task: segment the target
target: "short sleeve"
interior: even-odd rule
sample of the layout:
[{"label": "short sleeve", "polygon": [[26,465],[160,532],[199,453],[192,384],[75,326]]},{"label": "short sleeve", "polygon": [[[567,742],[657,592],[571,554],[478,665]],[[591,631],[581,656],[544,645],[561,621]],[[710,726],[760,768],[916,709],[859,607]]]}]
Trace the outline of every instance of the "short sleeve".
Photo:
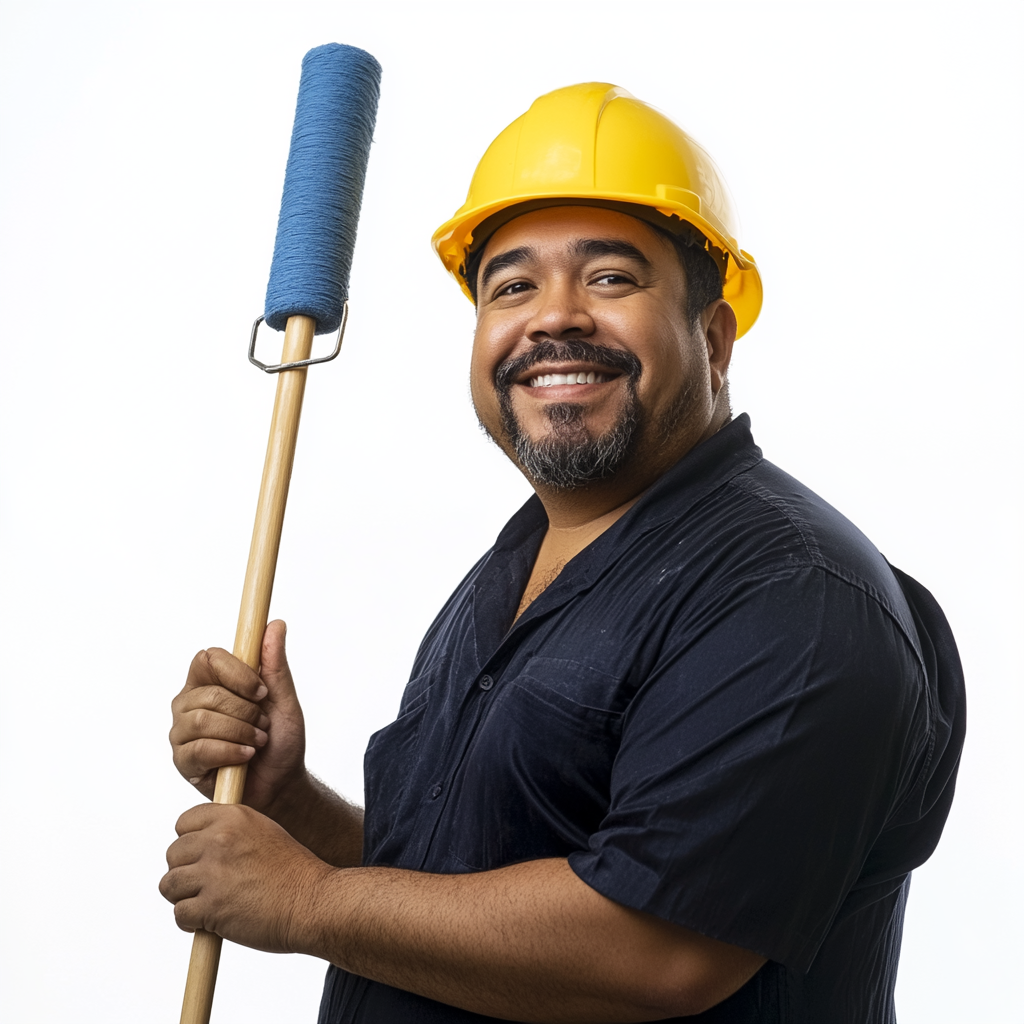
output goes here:
[{"label": "short sleeve", "polygon": [[657,659],[626,711],[620,747],[612,771],[609,811],[586,850],[570,855],[570,865],[586,883],[613,900],[806,971],[901,793],[911,764],[927,746],[924,683],[920,660],[898,624],[871,594],[817,566],[736,582],[678,620],[667,633]]}]

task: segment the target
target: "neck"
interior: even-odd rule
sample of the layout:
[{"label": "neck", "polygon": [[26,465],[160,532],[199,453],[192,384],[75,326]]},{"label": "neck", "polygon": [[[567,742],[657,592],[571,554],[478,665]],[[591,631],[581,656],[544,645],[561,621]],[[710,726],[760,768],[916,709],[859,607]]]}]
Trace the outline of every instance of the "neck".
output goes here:
[{"label": "neck", "polygon": [[615,478],[607,481],[600,481],[586,487],[570,490],[562,490],[539,486],[535,489],[546,511],[551,532],[576,531],[601,523],[606,528],[629,509],[655,480],[625,480],[618,473]]},{"label": "neck", "polygon": [[584,488],[566,490],[534,485],[546,511],[549,523],[516,615],[516,620],[543,591],[557,578],[565,564],[593,542],[631,508],[649,487],[691,448],[714,433],[728,420],[727,416],[720,421],[712,421],[697,439],[676,449],[667,449],[663,455],[651,454],[634,460],[609,479],[595,482]]}]

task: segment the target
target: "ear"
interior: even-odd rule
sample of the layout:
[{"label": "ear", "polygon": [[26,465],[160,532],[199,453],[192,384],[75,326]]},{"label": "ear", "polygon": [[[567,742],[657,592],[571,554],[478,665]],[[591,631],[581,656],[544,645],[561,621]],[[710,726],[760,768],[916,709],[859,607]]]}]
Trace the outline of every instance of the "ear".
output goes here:
[{"label": "ear", "polygon": [[711,375],[712,391],[716,396],[725,384],[737,330],[736,316],[730,304],[723,299],[718,299],[706,307],[702,314],[702,320]]}]

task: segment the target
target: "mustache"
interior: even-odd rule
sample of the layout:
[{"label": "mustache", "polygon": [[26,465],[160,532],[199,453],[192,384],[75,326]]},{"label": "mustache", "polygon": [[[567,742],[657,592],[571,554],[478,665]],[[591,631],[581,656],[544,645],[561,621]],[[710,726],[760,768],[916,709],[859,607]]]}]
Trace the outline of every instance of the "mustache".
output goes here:
[{"label": "mustache", "polygon": [[537,344],[531,351],[502,363],[495,372],[495,382],[499,393],[507,393],[516,379],[534,366],[544,362],[587,362],[620,371],[635,381],[639,378],[642,367],[639,359],[631,353],[594,344],[580,339],[571,339],[564,341],[544,341]]}]

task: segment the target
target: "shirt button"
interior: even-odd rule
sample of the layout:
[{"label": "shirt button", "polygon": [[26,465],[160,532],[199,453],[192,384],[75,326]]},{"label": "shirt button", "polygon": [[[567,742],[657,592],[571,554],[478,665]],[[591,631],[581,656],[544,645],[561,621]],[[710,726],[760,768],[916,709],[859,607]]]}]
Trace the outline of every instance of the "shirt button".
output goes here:
[{"label": "shirt button", "polygon": [[479,681],[478,685],[481,689],[486,691],[491,689],[494,684],[493,678],[489,675],[484,675]]},{"label": "shirt button", "polygon": [[442,791],[442,785],[435,785],[432,789],[430,793],[432,799],[439,797]]}]

